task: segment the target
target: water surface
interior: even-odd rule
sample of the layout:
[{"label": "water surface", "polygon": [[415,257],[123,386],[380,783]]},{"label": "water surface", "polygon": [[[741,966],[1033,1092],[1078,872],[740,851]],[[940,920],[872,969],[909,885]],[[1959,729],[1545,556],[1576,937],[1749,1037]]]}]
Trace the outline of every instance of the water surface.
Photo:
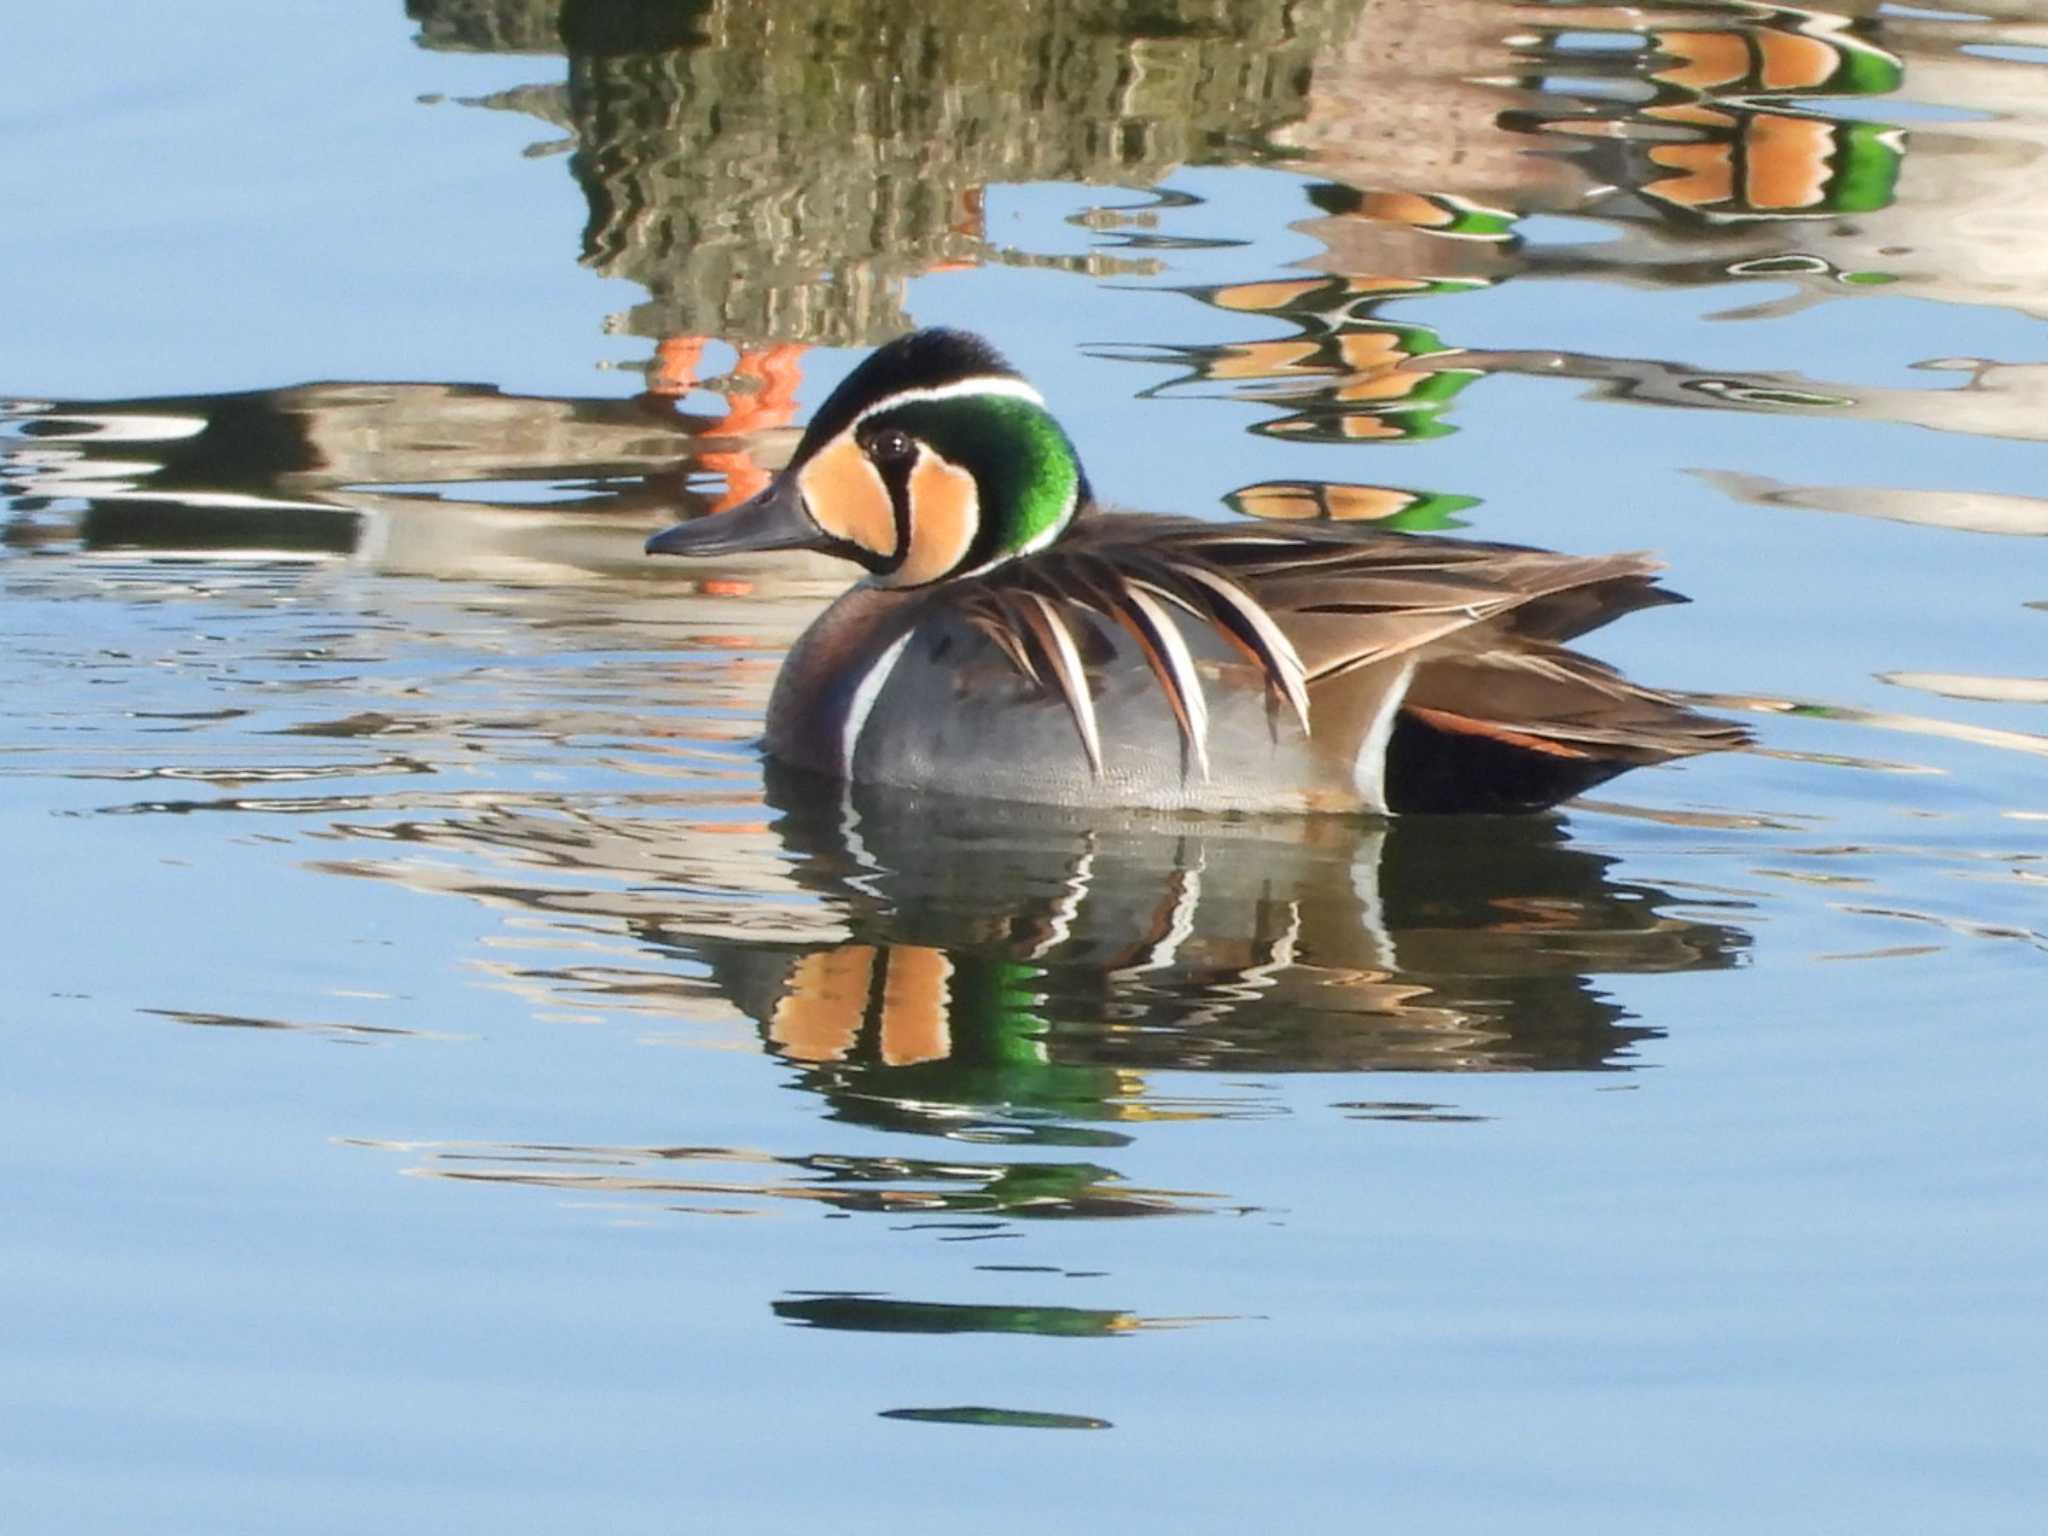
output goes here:
[{"label": "water surface", "polygon": [[[220,5],[186,17],[109,3],[17,19],[0,425],[0,774],[7,786],[6,1348],[0,1468],[15,1529],[884,1529],[1383,1521],[1465,1529],[2032,1531],[2043,1507],[2041,1001],[2048,978],[2048,432],[2048,9],[1303,3],[980,8],[413,2],[400,7]],[[638,553],[653,527],[744,495],[787,457],[804,416],[869,346],[920,322],[984,330],[1041,384],[1110,500],[1209,516],[1336,517],[1582,551],[1654,547],[1692,604],[1636,615],[1594,638],[1603,658],[1749,724],[1759,748],[1630,776],[1550,817],[1370,823],[1063,816],[810,794],[765,771],[752,745],[780,654],[845,577],[823,559],[679,567]]]}]

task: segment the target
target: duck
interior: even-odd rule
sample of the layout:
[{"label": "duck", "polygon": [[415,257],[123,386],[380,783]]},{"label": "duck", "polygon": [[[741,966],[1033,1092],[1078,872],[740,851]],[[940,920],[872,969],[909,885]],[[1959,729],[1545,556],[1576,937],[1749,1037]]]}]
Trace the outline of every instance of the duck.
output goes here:
[{"label": "duck", "polygon": [[1072,440],[1036,389],[984,338],[943,327],[897,337],[861,360],[815,412],[787,465],[749,501],[654,533],[648,553],[696,558],[799,549],[843,557],[862,573],[790,647],[771,691],[761,749],[777,765],[823,779],[945,796],[1074,808],[1242,814],[1522,813],[1547,809],[1628,769],[1746,745],[1747,734],[1566,645],[1631,610],[1684,600],[1656,582],[1660,563],[1643,552],[1586,556],[1328,522],[1266,523],[1111,510],[1097,503]]}]

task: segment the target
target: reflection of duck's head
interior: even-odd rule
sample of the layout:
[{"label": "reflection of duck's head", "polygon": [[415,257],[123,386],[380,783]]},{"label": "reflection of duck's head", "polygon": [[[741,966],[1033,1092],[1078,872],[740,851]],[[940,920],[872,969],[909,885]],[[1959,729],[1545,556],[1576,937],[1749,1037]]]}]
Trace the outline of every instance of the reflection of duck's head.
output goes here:
[{"label": "reflection of duck's head", "polygon": [[697,556],[800,547],[843,556],[869,573],[790,652],[770,706],[765,743],[771,757],[838,778],[1002,800],[1078,806],[1270,811],[1528,810],[1550,804],[1631,767],[1736,744],[1744,737],[1563,648],[1562,642],[1634,608],[1665,600],[1643,556],[1580,557],[1318,524],[1253,527],[1133,515],[1097,516],[1073,446],[1036,391],[978,337],[928,330],[897,340],[868,357],[822,405],[788,468],[745,505],[656,534],[649,551]]},{"label": "reflection of duck's head", "polygon": [[830,943],[751,942],[736,936],[667,938],[709,968],[717,988],[757,1022],[768,1045],[846,1117],[903,1128],[956,1129],[995,1118],[1008,1134],[1055,1142],[1104,1136],[1074,1124],[1227,1111],[1228,1090],[1166,1098],[1152,1075],[1165,1070],[1266,1074],[1290,1071],[1615,1070],[1647,1031],[1597,988],[1596,975],[1727,967],[1746,942],[1738,929],[1673,913],[1667,893],[1613,879],[1610,859],[1574,846],[1551,819],[1426,818],[1386,825],[1331,817],[1230,823],[1185,816],[1021,808],[997,820],[969,800],[858,788],[847,795],[806,776],[774,773],[769,783],[794,874],[843,922],[846,937]]}]

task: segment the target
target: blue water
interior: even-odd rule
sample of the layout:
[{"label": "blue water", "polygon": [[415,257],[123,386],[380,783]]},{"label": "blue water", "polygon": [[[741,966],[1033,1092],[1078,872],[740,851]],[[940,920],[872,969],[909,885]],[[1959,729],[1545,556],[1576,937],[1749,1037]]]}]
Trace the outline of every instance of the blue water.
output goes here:
[{"label": "blue water", "polygon": [[[0,343],[0,818],[5,824],[0,1276],[0,1503],[11,1531],[1122,1528],[1221,1531],[1271,1519],[1460,1530],[2033,1532],[2042,1511],[2048,945],[2048,472],[2040,8],[1993,22],[1887,11],[1839,36],[1804,12],[1702,5],[1670,27],[1875,49],[1903,71],[1887,89],[1786,88],[1816,121],[1905,123],[1892,191],[1871,207],[1670,209],[1620,137],[1509,130],[1601,112],[1644,135],[1658,13],[1590,17],[1511,56],[1543,8],[1305,9],[1307,91],[1185,139],[1197,164],[1087,160],[1092,94],[1012,125],[1019,146],[1071,130],[1092,180],[991,178],[903,261],[781,273],[768,235],[723,277],[716,242],[778,227],[781,160],[759,161],[748,196],[652,210],[707,220],[701,243],[578,261],[596,213],[584,182],[609,89],[651,91],[693,176],[762,123],[809,122],[746,13],[705,5],[693,49],[592,46],[606,8],[495,5],[500,47],[447,45],[465,11],[415,5],[80,6],[10,18]],[[1760,749],[1634,774],[1529,825],[1071,830],[866,820],[862,847],[764,782],[753,741],[779,656],[839,579],[824,567],[650,568],[644,534],[725,490],[720,418],[767,399],[738,437],[762,468],[873,340],[833,307],[874,272],[874,313],[985,331],[1045,390],[1110,501],[1221,517],[1226,494],[1271,480],[1386,486],[1472,498],[1449,531],[1579,551],[1653,547],[1692,604],[1632,616],[1587,643],[1635,678],[1689,691],[1756,730]],[[1272,424],[1341,409],[1344,373],[1226,377],[1229,345],[1380,332],[1421,325],[1473,381],[1390,437],[1320,440]],[[1137,58],[1118,99],[1212,105],[1231,68],[1276,50],[1259,8],[1197,7],[1199,26],[1064,42],[1077,94],[1100,58]],[[1460,240],[1329,210],[1332,187],[1504,208],[1521,243]],[[1320,320],[1233,291],[1326,274],[1486,280]],[[1380,57],[1401,42],[1521,86],[1488,100]],[[654,320],[797,294],[814,306],[780,330]],[[747,370],[775,347],[801,349],[789,410]],[[1560,188],[1506,149],[1589,145]],[[788,160],[842,175],[844,135],[790,143]],[[702,359],[664,394],[650,362],[695,336]],[[891,111],[925,111],[946,82],[904,77]],[[1819,272],[1742,278],[1730,266],[1791,255]],[[1410,135],[1356,115],[1409,92]],[[952,1006],[900,998],[936,967]]]}]

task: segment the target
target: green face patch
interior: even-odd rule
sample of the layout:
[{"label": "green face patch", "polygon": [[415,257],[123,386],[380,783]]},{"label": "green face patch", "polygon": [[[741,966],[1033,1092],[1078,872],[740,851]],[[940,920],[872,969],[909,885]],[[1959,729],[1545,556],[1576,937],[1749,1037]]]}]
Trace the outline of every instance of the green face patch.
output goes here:
[{"label": "green face patch", "polygon": [[909,403],[871,418],[874,425],[901,428],[974,477],[978,487],[981,524],[961,568],[969,570],[1046,545],[1054,539],[1072,517],[1081,498],[1082,476],[1074,445],[1044,406],[1014,396],[991,393]]}]

